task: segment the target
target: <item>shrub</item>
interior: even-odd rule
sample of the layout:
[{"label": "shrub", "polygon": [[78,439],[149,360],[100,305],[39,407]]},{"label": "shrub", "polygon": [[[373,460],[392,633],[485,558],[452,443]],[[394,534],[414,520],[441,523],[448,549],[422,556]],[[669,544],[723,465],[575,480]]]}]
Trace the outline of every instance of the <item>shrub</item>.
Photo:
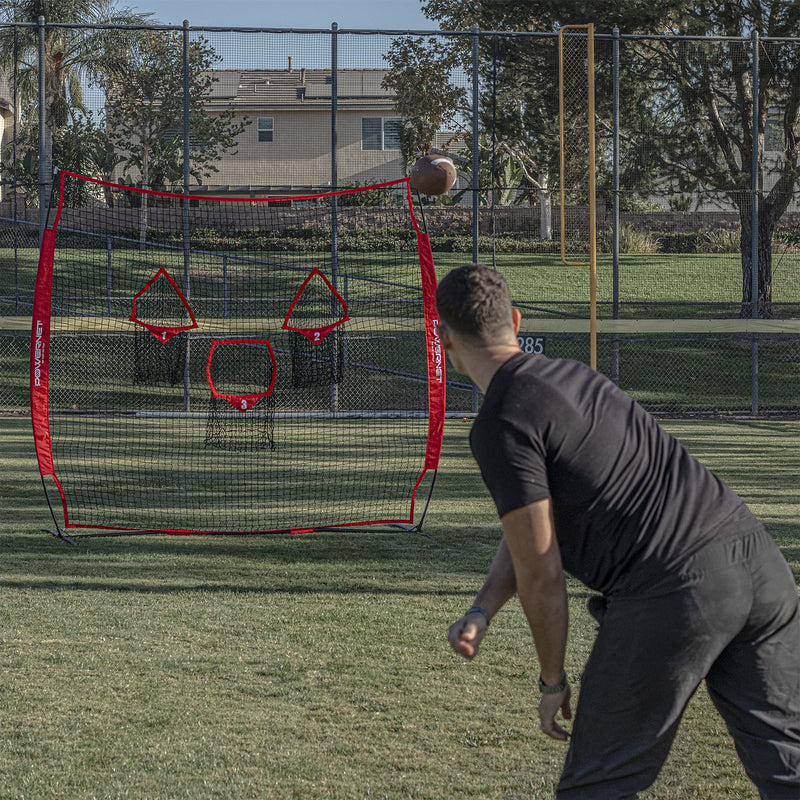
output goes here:
[{"label": "shrub", "polygon": [[776,250],[789,253],[796,253],[800,252],[800,228],[777,228],[774,235],[773,245]]},{"label": "shrub", "polygon": [[736,253],[740,252],[741,242],[741,233],[737,230],[716,230],[702,233],[697,245],[697,251],[703,253]]},{"label": "shrub", "polygon": [[669,231],[658,234],[660,245],[660,251],[663,253],[696,253],[698,249],[698,245],[703,235],[701,232],[677,232]]},{"label": "shrub", "polygon": [[[621,225],[619,232],[619,252],[624,253],[653,254],[661,252],[661,234],[642,230],[630,225]],[[612,253],[613,237],[611,229],[607,229],[600,232],[598,245],[601,252]]]}]

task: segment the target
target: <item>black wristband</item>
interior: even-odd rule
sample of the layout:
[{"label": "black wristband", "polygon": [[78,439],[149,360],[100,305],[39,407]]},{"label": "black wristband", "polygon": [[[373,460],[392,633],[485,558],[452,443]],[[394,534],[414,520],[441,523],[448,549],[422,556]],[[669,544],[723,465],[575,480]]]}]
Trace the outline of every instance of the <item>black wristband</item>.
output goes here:
[{"label": "black wristband", "polygon": [[491,617],[489,613],[483,607],[474,606],[467,610],[464,616],[467,616],[474,613],[478,613],[483,615],[486,620],[487,627],[491,624]]},{"label": "black wristband", "polygon": [[564,670],[560,682],[557,684],[553,684],[549,685],[544,683],[540,674],[538,681],[538,685],[541,693],[546,694],[556,694],[565,691],[568,685],[568,680],[566,672]]}]

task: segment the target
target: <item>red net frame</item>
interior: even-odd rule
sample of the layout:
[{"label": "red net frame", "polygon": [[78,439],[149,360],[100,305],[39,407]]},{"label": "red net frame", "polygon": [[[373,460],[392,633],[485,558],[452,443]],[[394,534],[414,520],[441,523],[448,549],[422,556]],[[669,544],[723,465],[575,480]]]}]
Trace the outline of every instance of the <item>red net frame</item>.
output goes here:
[{"label": "red net frame", "polygon": [[[51,422],[60,416],[62,408],[53,408],[51,393],[51,357],[54,335],[57,342],[64,319],[73,319],[62,307],[54,333],[52,311],[54,266],[60,222],[64,213],[64,180],[79,180],[120,191],[144,193],[177,201],[212,200],[223,204],[234,203],[251,206],[267,206],[274,201],[286,202],[286,197],[241,198],[233,197],[210,197],[144,190],[98,180],[63,171],[58,176],[55,214],[42,239],[34,303],[31,338],[31,401],[33,430],[39,469],[47,493],[49,482],[57,489],[63,512],[63,523],[54,515],[58,535],[66,528],[76,537],[112,533],[160,532],[175,533],[259,533],[357,527],[388,523],[414,526],[417,496],[426,474],[436,471],[440,455],[445,406],[444,359],[436,330],[438,323],[434,300],[436,281],[433,259],[427,234],[420,230],[414,211],[408,179],[385,182],[374,186],[287,198],[291,200],[327,199],[373,188],[396,187],[405,197],[407,215],[416,234],[420,287],[422,297],[427,405],[427,433],[419,469],[408,494],[407,513],[387,515],[366,514],[354,519],[321,516],[318,524],[249,526],[220,528],[201,525],[147,525],[85,520],[76,509],[74,479],[63,469],[61,444],[55,447]],[[126,321],[147,328],[156,340],[163,342],[182,332],[192,336],[201,336],[202,316],[193,310],[193,305],[166,269],[161,276],[157,273],[143,288],[141,282],[131,290]],[[158,277],[166,277],[185,306],[189,324],[185,326],[153,326],[137,316],[136,301]],[[345,315],[328,326],[305,329],[290,324],[292,311],[303,289],[314,276],[312,268],[283,318],[280,329],[307,335],[306,331],[318,331],[322,340],[335,328],[341,328],[353,317],[347,301],[324,274],[320,273],[340,303]],[[273,381],[268,391],[257,393],[259,397],[271,395],[279,369],[273,369]],[[216,390],[211,379],[208,383],[213,397]],[[216,396],[232,402],[224,393],[216,392]],[[207,353],[203,364],[207,370],[210,362]],[[233,337],[222,337],[222,341],[234,341]],[[270,344],[272,358],[276,354]]]},{"label": "red net frame", "polygon": [[[244,413],[252,409],[260,398],[271,396],[274,388],[277,375],[277,366],[275,354],[269,339],[254,339],[240,338],[238,339],[220,339],[212,341],[207,357],[206,368],[206,376],[213,397],[226,400],[236,410]],[[264,391],[246,394],[231,394],[218,391],[214,381],[211,368],[215,349],[224,345],[235,345],[237,344],[262,346],[268,351],[272,365],[270,382]]]},{"label": "red net frame", "polygon": [[[312,344],[317,345],[321,344],[332,330],[350,320],[346,302],[332,285],[330,281],[316,266],[302,284],[292,301],[281,328],[299,333],[309,340]],[[289,324],[294,309],[311,282],[314,278],[321,278],[333,297],[337,300],[344,312],[343,316],[334,323],[318,327],[297,327]]]},{"label": "red net frame", "polygon": [[[198,325],[193,310],[174,280],[167,270],[162,267],[157,272],[133,298],[130,321],[140,325],[147,329],[158,342],[167,342],[182,331],[196,329]],[[180,326],[163,326],[148,323],[137,318],[137,302],[161,278],[166,279],[171,286],[190,318],[191,324]]]}]

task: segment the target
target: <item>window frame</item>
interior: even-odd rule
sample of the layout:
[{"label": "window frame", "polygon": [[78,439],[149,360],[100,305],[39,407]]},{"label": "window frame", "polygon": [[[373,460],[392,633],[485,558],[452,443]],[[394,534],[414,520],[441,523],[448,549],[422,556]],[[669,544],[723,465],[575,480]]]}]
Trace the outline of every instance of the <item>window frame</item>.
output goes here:
[{"label": "window frame", "polygon": [[[362,151],[379,152],[401,152],[401,147],[399,129],[402,124],[402,118],[394,116],[389,117],[385,116],[361,116],[361,133],[360,142]],[[365,147],[364,125],[367,120],[373,121],[380,121],[379,132],[379,147]],[[398,125],[397,140],[397,147],[386,147],[387,133],[387,123],[394,123]]]},{"label": "window frame", "polygon": [[[257,139],[258,143],[269,143],[274,142],[274,132],[275,126],[274,121],[274,117],[256,117],[256,123]],[[269,134],[269,138],[262,138],[262,134]],[[269,124],[269,126],[262,126],[262,121]]]}]

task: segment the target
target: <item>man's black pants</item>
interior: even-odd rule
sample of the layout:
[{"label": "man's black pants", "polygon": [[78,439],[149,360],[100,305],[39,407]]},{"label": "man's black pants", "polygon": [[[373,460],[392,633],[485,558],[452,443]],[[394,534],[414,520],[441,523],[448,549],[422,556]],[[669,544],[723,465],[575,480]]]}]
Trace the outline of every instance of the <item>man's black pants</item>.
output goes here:
[{"label": "man's black pants", "polygon": [[667,576],[634,593],[607,599],[596,641],[584,672],[569,751],[557,795],[560,800],[620,800],[634,798],[654,781],[667,756],[684,709],[703,678],[712,700],[725,720],[745,769],[764,800],[798,800],[800,796],[800,621],[797,586],[788,565],[771,537],[762,529],[723,534],[691,558],[677,575]]}]

